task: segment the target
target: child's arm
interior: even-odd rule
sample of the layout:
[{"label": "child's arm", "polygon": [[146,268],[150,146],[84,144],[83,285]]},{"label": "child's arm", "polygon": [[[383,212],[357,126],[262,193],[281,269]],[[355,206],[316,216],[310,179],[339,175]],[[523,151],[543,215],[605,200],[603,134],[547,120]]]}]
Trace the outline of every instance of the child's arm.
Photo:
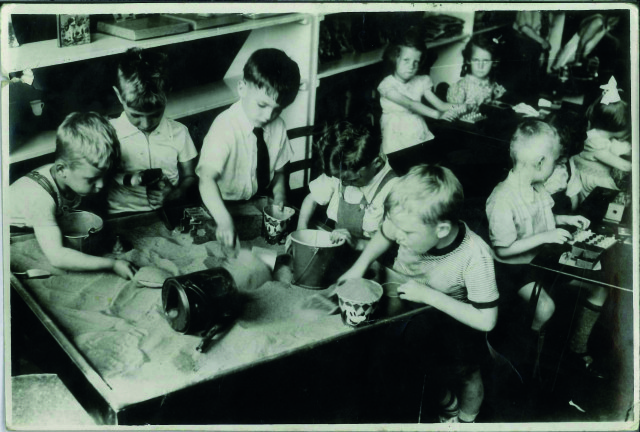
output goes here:
[{"label": "child's arm", "polygon": [[284,169],[275,170],[273,181],[273,192],[274,204],[280,208],[283,211],[286,200],[286,191],[285,174]]},{"label": "child's arm", "polygon": [[587,229],[590,224],[589,220],[583,216],[579,215],[554,215],[554,218],[557,225],[569,225],[574,226],[581,229]]},{"label": "child's arm", "polygon": [[412,280],[398,287],[398,294],[401,299],[422,303],[430,305],[443,312],[460,322],[473,328],[482,331],[489,331],[493,329],[497,321],[498,308],[495,307],[483,309],[479,309],[470,304],[464,303],[430,287]]},{"label": "child's arm", "polygon": [[415,101],[403,95],[399,92],[395,90],[390,90],[385,93],[384,97],[406,108],[415,113],[432,118],[437,119],[441,118],[442,114],[438,111],[434,109],[428,107],[419,101]]},{"label": "child's arm", "polygon": [[195,159],[178,163],[179,181],[176,186],[172,186],[168,180],[164,179],[165,187],[156,188],[152,186],[147,189],[147,194],[149,202],[152,206],[162,206],[165,202],[177,201],[186,196],[188,192],[194,185],[197,180],[195,173]]},{"label": "child's arm", "polygon": [[314,199],[311,193],[304,198],[299,215],[297,228],[298,230],[307,229],[310,221],[317,207],[317,203]]},{"label": "child's arm", "polygon": [[369,242],[366,247],[352,267],[338,279],[338,284],[344,283],[347,279],[359,278],[363,277],[366,271],[372,263],[386,251],[392,244],[392,240],[386,237],[383,233],[381,228]]},{"label": "child's arm", "polygon": [[462,104],[456,104],[452,103],[444,102],[434,94],[432,90],[429,89],[424,92],[424,96],[428,102],[440,111],[445,112],[453,109],[457,107]]},{"label": "child's arm", "polygon": [[135,273],[134,269],[128,261],[94,256],[88,255],[78,251],[63,246],[62,238],[62,234],[58,226],[48,226],[40,227],[36,226],[34,229],[35,236],[44,254],[53,266],[64,270],[79,271],[111,270],[124,279],[132,279]]},{"label": "child's arm", "polygon": [[233,220],[224,203],[217,182],[219,175],[211,169],[203,166],[200,173],[199,188],[202,199],[205,206],[209,211],[217,224],[216,229],[216,238],[226,246],[233,247],[236,235]]},{"label": "child's arm", "polygon": [[551,243],[563,244],[571,238],[571,234],[567,231],[561,228],[557,228],[552,230],[537,234],[529,237],[514,241],[510,246],[504,247],[496,246],[495,249],[496,255],[501,258],[510,258],[530,251],[544,244]]},{"label": "child's arm", "polygon": [[594,155],[596,159],[605,164],[614,168],[627,172],[631,171],[632,167],[631,162],[628,161],[620,157],[615,155],[607,150],[603,150],[595,153]]}]

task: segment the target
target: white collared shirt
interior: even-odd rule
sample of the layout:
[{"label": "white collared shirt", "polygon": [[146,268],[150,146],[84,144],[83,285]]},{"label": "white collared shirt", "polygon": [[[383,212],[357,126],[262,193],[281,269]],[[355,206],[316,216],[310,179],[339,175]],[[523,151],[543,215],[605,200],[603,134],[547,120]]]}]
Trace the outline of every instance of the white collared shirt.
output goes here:
[{"label": "white collared shirt", "polygon": [[[195,173],[200,177],[205,168],[214,171],[218,178],[217,183],[224,200],[246,200],[251,198],[258,190],[256,174],[257,158],[256,137],[253,132],[254,128],[244,112],[240,100],[216,117],[204,140],[200,159]],[[280,116],[264,127],[264,138],[268,149],[270,166],[269,179],[273,179],[274,172],[283,168],[291,160],[292,150],[287,136],[285,122]]]},{"label": "white collared shirt", "polygon": [[[147,136],[131,123],[123,112],[120,117],[110,121],[117,133],[121,148],[121,160],[118,171],[122,173],[131,173],[152,168],[161,168],[164,174],[172,185],[177,185],[179,181],[178,163],[186,162],[193,159],[197,156],[197,151],[187,128],[179,122],[163,117],[157,128]],[[116,213],[134,211],[148,211],[153,210],[148,201],[145,186],[123,186],[114,181],[110,183],[109,194],[109,213]]]}]

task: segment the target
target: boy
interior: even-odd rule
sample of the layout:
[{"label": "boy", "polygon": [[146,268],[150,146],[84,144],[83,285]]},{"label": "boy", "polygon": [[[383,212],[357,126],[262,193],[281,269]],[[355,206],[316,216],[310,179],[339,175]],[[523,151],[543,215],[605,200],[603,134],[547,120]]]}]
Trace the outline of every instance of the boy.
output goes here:
[{"label": "boy", "polygon": [[104,187],[105,177],[110,169],[117,164],[119,156],[119,143],[113,127],[99,113],[70,113],[57,130],[56,143],[55,162],[41,167],[14,182],[9,188],[10,200],[10,224],[18,226],[33,227],[36,238],[44,254],[53,266],[66,270],[78,271],[99,270],[111,270],[125,279],[133,278],[134,270],[129,262],[122,260],[91,256],[63,246],[63,237],[56,218],[79,207],[82,197],[98,193]]},{"label": "boy", "polygon": [[226,246],[233,246],[236,238],[234,223],[223,200],[247,200],[257,195],[265,194],[271,187],[275,205],[282,207],[286,198],[284,168],[290,159],[292,151],[287,137],[285,121],[280,117],[281,111],[295,101],[300,84],[300,73],[297,64],[282,51],[275,49],[259,49],[251,55],[244,67],[244,77],[237,83],[240,100],[216,118],[204,140],[201,157],[196,170],[199,180],[199,187],[203,202],[217,223],[216,238]]},{"label": "boy", "polygon": [[380,138],[363,126],[356,126],[348,122],[340,122],[331,127],[326,128],[318,147],[324,173],[309,184],[310,193],[302,203],[297,230],[306,229],[318,204],[323,206],[327,205],[327,218],[336,221],[336,227],[331,236],[333,242],[343,238],[357,250],[363,250],[367,242],[380,227],[384,211],[384,202],[397,177],[386,161],[385,155],[380,152]]},{"label": "boy", "polygon": [[[497,305],[499,296],[496,286],[493,268],[493,261],[489,247],[458,218],[464,200],[461,184],[449,169],[435,165],[420,165],[413,168],[394,185],[385,203],[385,219],[381,228],[375,235],[351,269],[340,278],[339,283],[350,278],[362,277],[369,265],[395,242],[400,246],[393,269],[407,276],[410,280],[397,288],[400,299],[427,304],[442,312],[429,311],[412,317],[403,330],[403,340],[408,348],[415,350],[436,381],[440,380],[440,421],[445,422],[474,422],[483,399],[483,386],[480,370],[482,358],[486,352],[485,333],[493,329],[497,320]],[[452,393],[452,379],[460,381],[461,387],[458,397]]]},{"label": "boy", "polygon": [[118,173],[109,187],[109,213],[115,213],[153,210],[172,202],[178,202],[188,197],[190,192],[194,191],[196,182],[195,167],[197,152],[188,130],[185,126],[164,116],[167,100],[165,92],[166,83],[164,63],[167,61],[164,55],[135,48],[131,48],[125,52],[118,65],[116,86],[114,90],[124,110],[120,117],[112,121],[121,143],[121,163]]},{"label": "boy", "polygon": [[[496,255],[496,277],[504,293],[511,294],[514,290],[524,300],[529,300],[537,279],[535,274],[527,264],[535,257],[541,245],[551,243],[563,244],[571,238],[571,233],[561,228],[556,228],[556,224],[562,224],[585,228],[589,227],[589,221],[581,216],[554,216],[552,212],[553,200],[544,187],[545,182],[553,172],[561,152],[560,138],[555,128],[539,120],[527,120],[519,125],[511,140],[510,152],[514,167],[510,172],[506,180],[496,186],[486,203],[486,211],[489,222],[490,239]],[[543,326],[553,315],[555,304],[549,295],[542,288],[532,324],[532,348],[538,355],[543,335],[541,331]]]}]

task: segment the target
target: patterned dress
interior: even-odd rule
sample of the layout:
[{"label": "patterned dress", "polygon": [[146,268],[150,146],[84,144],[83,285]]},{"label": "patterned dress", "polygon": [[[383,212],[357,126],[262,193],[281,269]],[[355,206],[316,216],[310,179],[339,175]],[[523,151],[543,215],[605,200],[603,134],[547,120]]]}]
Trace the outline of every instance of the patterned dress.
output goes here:
[{"label": "patterned dress", "polygon": [[500,98],[505,92],[504,87],[496,83],[489,80],[481,80],[472,75],[468,74],[462,78],[448,89],[447,96],[447,101],[451,103],[464,103],[473,105],[477,107],[482,104]]}]

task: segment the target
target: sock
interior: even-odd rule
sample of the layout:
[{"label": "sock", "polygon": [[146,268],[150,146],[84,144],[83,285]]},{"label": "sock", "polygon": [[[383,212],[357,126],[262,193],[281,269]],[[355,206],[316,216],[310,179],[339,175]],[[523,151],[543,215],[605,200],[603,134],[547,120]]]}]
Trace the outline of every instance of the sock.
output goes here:
[{"label": "sock", "polygon": [[602,307],[593,304],[587,301],[585,301],[581,308],[577,312],[574,326],[570,341],[569,342],[569,349],[573,352],[582,355],[586,354],[588,350],[587,345],[589,337],[594,326],[602,311]]},{"label": "sock", "polygon": [[475,422],[475,420],[478,414],[478,412],[474,413],[467,413],[461,410],[460,409],[458,416],[460,423],[471,423]]},{"label": "sock", "polygon": [[458,401],[456,395],[449,390],[447,390],[445,395],[439,404],[440,406],[440,412],[442,417],[451,418],[456,417],[459,412]]}]

